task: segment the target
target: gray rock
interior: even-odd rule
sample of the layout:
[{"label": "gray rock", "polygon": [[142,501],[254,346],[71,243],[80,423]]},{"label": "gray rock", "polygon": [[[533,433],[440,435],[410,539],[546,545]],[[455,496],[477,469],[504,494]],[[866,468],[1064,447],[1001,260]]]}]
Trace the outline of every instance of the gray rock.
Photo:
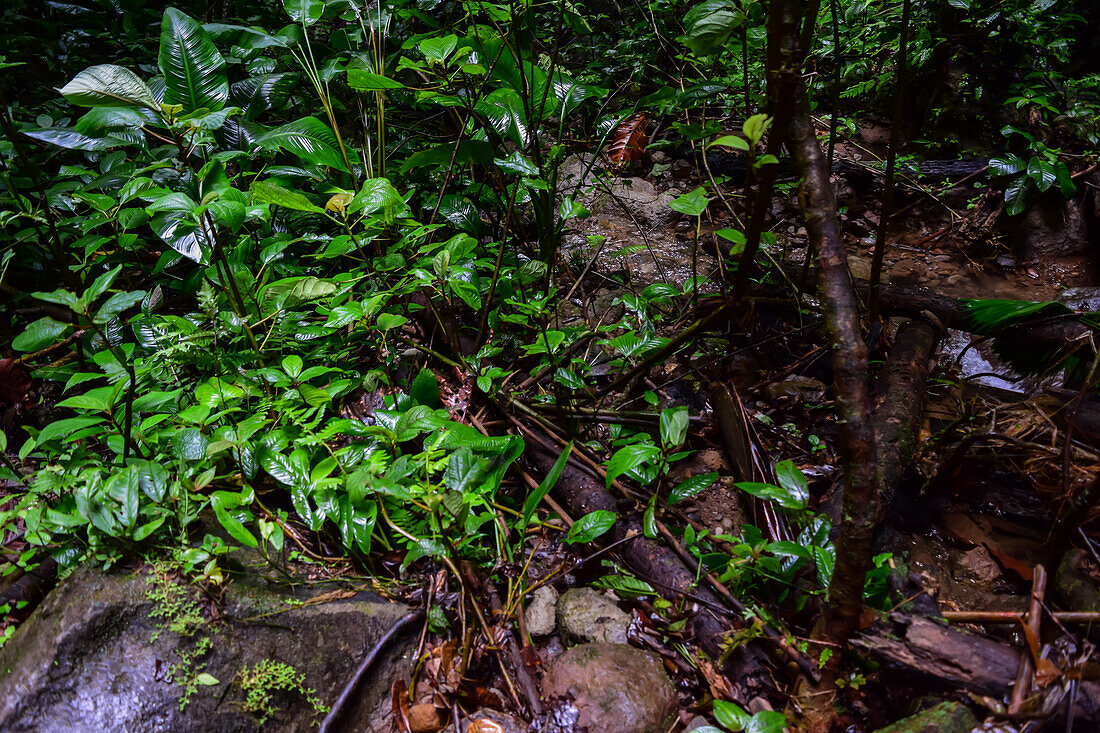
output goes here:
[{"label": "gray rock", "polygon": [[573,588],[563,594],[557,604],[557,619],[560,630],[569,640],[626,644],[626,634],[630,621],[630,616],[619,608],[611,599],[590,588]]},{"label": "gray rock", "polygon": [[575,728],[590,733],[662,733],[667,730],[677,710],[678,700],[675,689],[665,673],[659,656],[621,644],[596,643],[574,646],[551,664],[542,682],[543,698],[558,700],[575,719]]},{"label": "gray rock", "polygon": [[618,182],[611,184],[607,190],[600,193],[589,208],[595,213],[604,212],[609,215],[621,215],[643,226],[654,228],[668,226],[678,214],[670,208],[673,198],[670,194],[657,192],[652,184],[640,177],[622,179]]},{"label": "gray rock", "polygon": [[1082,254],[1092,251],[1094,246],[1088,235],[1085,218],[1077,202],[1071,199],[1062,205],[1044,201],[1028,210],[1017,232],[1022,238],[1024,257],[1029,260],[1036,260],[1046,257]]},{"label": "gray rock", "polygon": [[544,585],[537,588],[531,595],[525,611],[525,623],[527,632],[533,636],[545,636],[553,633],[556,626],[555,619],[558,596],[557,592],[551,585]]},{"label": "gray rock", "polygon": [[[0,729],[8,733],[78,733],[86,730],[107,733],[223,733],[261,730],[260,720],[244,710],[239,672],[264,660],[288,663],[304,676],[303,687],[312,688],[322,704],[330,705],[339,695],[364,655],[407,609],[364,593],[303,606],[307,598],[252,574],[227,583],[219,620],[199,619],[197,632],[187,638],[166,628],[166,621],[153,615],[156,609],[147,572],[106,574],[84,567],[63,580],[0,651]],[[371,677],[381,682],[364,687],[357,708],[348,712],[349,731],[382,730],[390,683],[394,677],[408,675],[408,657],[415,638],[392,643]],[[274,692],[277,712],[262,728],[266,731],[308,731],[321,717],[299,692]],[[170,669],[204,637],[211,647],[190,667],[189,680],[202,673],[218,682],[197,688],[181,712],[182,686],[173,682]],[[194,589],[182,584],[196,601],[200,598]]]},{"label": "gray rock", "polygon": [[960,703],[950,702],[944,702],[936,706],[894,723],[877,731],[876,733],[968,733],[978,725],[978,721],[968,708]]}]

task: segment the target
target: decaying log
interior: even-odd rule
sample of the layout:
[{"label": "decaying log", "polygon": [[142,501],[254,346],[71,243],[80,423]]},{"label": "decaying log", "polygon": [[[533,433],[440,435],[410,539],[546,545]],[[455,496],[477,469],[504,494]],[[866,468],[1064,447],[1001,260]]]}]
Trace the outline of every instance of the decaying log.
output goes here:
[{"label": "decaying log", "polygon": [[918,445],[919,431],[925,403],[927,381],[931,359],[943,331],[922,320],[913,319],[899,329],[882,372],[876,384],[873,400],[873,418],[882,483],[882,505],[880,511],[884,514],[891,505],[899,482]]},{"label": "decaying log", "polygon": [[962,687],[973,692],[1000,698],[1006,695],[1011,681],[1015,679],[1019,668],[1019,651],[1012,646],[946,625],[928,618],[895,613],[888,620],[854,636],[851,643],[890,666],[936,679],[952,686]]},{"label": "decaying log", "polygon": [[[946,327],[967,330],[959,314],[959,300],[938,294],[927,288],[882,284],[880,288],[882,311],[885,315],[915,318],[933,316]],[[1074,320],[1057,320],[1036,325],[1009,329],[1005,333],[1024,341],[1048,348],[1063,348],[1076,342],[1085,344],[1091,331],[1088,327]],[[865,294],[869,288],[867,281],[856,281],[856,287]]]}]

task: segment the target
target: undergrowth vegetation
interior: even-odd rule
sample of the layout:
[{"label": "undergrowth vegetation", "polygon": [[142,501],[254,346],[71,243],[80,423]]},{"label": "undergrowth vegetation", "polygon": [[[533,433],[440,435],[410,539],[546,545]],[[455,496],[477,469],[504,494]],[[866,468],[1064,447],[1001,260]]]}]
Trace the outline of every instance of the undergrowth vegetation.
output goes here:
[{"label": "undergrowth vegetation", "polygon": [[[0,270],[12,356],[46,383],[39,421],[18,426],[1,471],[18,486],[0,514],[0,533],[24,541],[23,564],[51,553],[67,567],[90,558],[107,567],[128,555],[174,550],[186,571],[216,584],[224,578],[218,561],[232,545],[253,548],[279,566],[288,554],[319,559],[322,547],[338,547],[363,570],[383,572],[382,558],[398,557],[398,573],[426,556],[447,565],[513,559],[556,473],[530,497],[503,482],[526,448],[523,436],[483,428],[477,412],[487,404],[536,422],[604,396],[609,383],[625,386],[672,341],[662,327],[697,305],[704,282],[622,285],[623,318],[593,326],[562,325],[560,310],[573,282],[563,275],[562,235],[589,213],[562,175],[567,164],[609,168],[593,159],[639,111],[658,121],[675,145],[734,149],[758,170],[778,162],[763,153],[765,6],[754,1],[656,2],[624,25],[600,3],[393,2],[366,6],[347,0],[285,0],[281,7],[234,3],[226,17],[199,19],[200,7],[169,8],[156,18],[140,3],[88,3],[41,58],[30,59],[40,25],[28,4],[7,5],[2,22],[12,41],[3,72],[35,80],[35,88],[4,90]],[[918,100],[929,136],[971,111],[948,102],[962,93],[1012,127],[986,140],[931,140],[938,151],[970,145],[995,155],[1012,215],[1030,195],[1075,191],[1066,163],[1097,141],[1100,77],[1070,80],[1069,68],[1087,51],[1070,42],[1082,22],[1072,3],[955,0],[916,4],[910,65],[919,78],[937,76],[954,57],[952,89]],[[788,512],[796,537],[768,543],[754,527],[734,537],[679,530],[687,548],[721,579],[748,590],[770,583],[809,597],[828,586],[834,560],[828,520],[809,509],[806,478],[790,461],[777,466],[777,481],[740,484]],[[864,0],[844,0],[825,8],[815,51],[814,98],[840,123],[891,92],[900,11]],[[671,485],[669,468],[688,454],[686,407],[651,414],[654,430],[613,427],[605,451],[608,481],[626,479],[649,495],[643,530],[654,537],[663,508],[706,490],[718,477],[709,473]],[[971,36],[992,33],[1011,81],[975,73],[984,58],[950,55]],[[614,526],[613,512],[579,517],[567,540],[589,542]],[[674,204],[697,226],[721,179]],[[886,607],[885,558],[879,558],[867,596]],[[299,687],[290,670],[254,689]],[[221,530],[207,535],[199,518],[213,514]],[[731,136],[729,116],[754,122]],[[257,692],[255,711],[269,715],[267,699]],[[739,266],[736,246],[724,264],[731,273]],[[739,228],[721,235],[744,244]]]}]

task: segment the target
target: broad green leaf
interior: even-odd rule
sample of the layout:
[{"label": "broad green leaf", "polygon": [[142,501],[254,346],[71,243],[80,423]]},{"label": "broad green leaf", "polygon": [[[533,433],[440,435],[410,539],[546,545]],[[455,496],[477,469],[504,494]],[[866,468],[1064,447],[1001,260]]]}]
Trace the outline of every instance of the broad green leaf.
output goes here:
[{"label": "broad green leaf", "polygon": [[120,265],[97,277],[84,293],[83,298],[84,302],[88,304],[94,303],[97,298],[107,290],[122,270],[122,266]]},{"label": "broad green leaf", "polygon": [[1006,187],[1005,191],[1006,213],[1010,216],[1018,215],[1024,212],[1027,207],[1027,195],[1030,179],[1027,175],[1021,175],[1010,181]]},{"label": "broad green leaf", "polygon": [[323,209],[312,202],[302,193],[285,188],[269,181],[255,180],[251,186],[251,191],[256,202],[275,205],[294,210],[316,213],[324,213]]},{"label": "broad green leaf", "polygon": [[112,386],[94,388],[83,394],[70,397],[57,403],[57,407],[66,407],[76,409],[103,412],[108,412],[113,408],[116,389]]},{"label": "broad green leaf", "polygon": [[990,159],[989,166],[996,174],[1005,176],[1017,174],[1025,170],[1028,164],[1021,158],[1013,154],[1007,154],[1003,157]]},{"label": "broad green leaf", "polygon": [[771,484],[755,482],[741,482],[736,484],[737,488],[751,495],[774,502],[782,508],[798,510],[805,508],[805,502],[782,487]]},{"label": "broad green leaf", "polygon": [[961,299],[959,303],[959,314],[967,328],[980,335],[992,335],[1011,327],[1023,325],[1032,319],[1074,314],[1071,308],[1062,303],[1054,301],[1028,301],[1001,299]]},{"label": "broad green leaf", "polygon": [[666,449],[676,448],[683,444],[687,433],[689,422],[688,407],[677,407],[663,410],[660,415],[659,424],[661,440]]},{"label": "broad green leaf", "polygon": [[743,123],[743,132],[751,144],[755,144],[759,142],[772,123],[772,119],[767,114],[758,114],[750,117]]},{"label": "broad green leaf", "polygon": [[464,140],[458,144],[457,149],[453,143],[443,143],[432,148],[415,153],[405,160],[400,169],[402,173],[420,167],[434,165],[448,166],[453,157],[455,165],[483,164],[492,161],[495,156],[495,150],[491,144],[485,141],[477,140]]},{"label": "broad green leaf", "polygon": [[523,527],[529,525],[541,501],[555,486],[566,466],[574,444],[569,442],[537,488],[529,494],[524,503],[523,510]]},{"label": "broad green leaf", "polygon": [[214,377],[198,385],[195,389],[195,399],[197,403],[215,409],[225,403],[234,403],[243,397],[245,393],[243,389],[220,378]]},{"label": "broad green leaf", "polygon": [[716,700],[713,705],[713,712],[715,717],[720,724],[730,731],[736,732],[745,730],[750,723],[752,716],[742,708],[734,703],[720,700]]},{"label": "broad green leaf", "polygon": [[475,112],[483,117],[487,123],[499,136],[525,148],[531,139],[522,98],[515,90],[508,88],[500,88],[491,92],[475,105]]},{"label": "broad green leaf", "polygon": [[96,151],[125,146],[142,146],[144,142],[140,132],[129,130],[115,130],[110,134],[97,137],[90,137],[71,129],[59,128],[26,131],[22,134],[33,139],[67,149],[90,151]]},{"label": "broad green leaf", "polygon": [[416,403],[433,408],[442,407],[440,386],[438,378],[428,369],[424,368],[418,374],[409,387],[409,393]]},{"label": "broad green leaf", "polygon": [[589,542],[604,534],[612,528],[617,518],[614,512],[606,510],[596,510],[585,515],[578,519],[570,529],[563,541],[568,544],[584,543]]},{"label": "broad green leaf", "polygon": [[810,558],[814,555],[809,548],[794,542],[786,541],[777,541],[769,544],[767,548],[769,552],[777,555],[804,558]]},{"label": "broad green leaf", "polygon": [[138,514],[140,498],[139,480],[138,472],[131,466],[111,474],[104,485],[105,492],[119,505],[115,512],[121,524],[128,528],[132,528],[136,522]]},{"label": "broad green leaf", "polygon": [[241,505],[240,496],[231,492],[223,491],[215,491],[211,496],[210,502],[215,512],[216,517],[221,525],[231,537],[247,547],[258,548],[258,543],[254,535],[245,527],[241,521],[229,513],[229,509],[234,509]]},{"label": "broad green leaf", "polygon": [[604,575],[590,585],[594,587],[612,590],[624,598],[635,598],[643,596],[654,596],[658,595],[653,586],[646,582],[629,575]]},{"label": "broad green leaf", "polygon": [[679,196],[671,202],[670,207],[676,211],[691,216],[697,217],[702,215],[706,210],[709,203],[705,189],[702,187],[698,187],[694,190]]},{"label": "broad green leaf", "polygon": [[348,86],[358,91],[373,91],[391,89],[405,89],[405,85],[395,79],[367,71],[367,70],[353,67],[347,70]]},{"label": "broad green leaf", "polygon": [[195,678],[195,682],[200,685],[207,686],[212,686],[220,684],[220,681],[211,674],[203,672],[198,674]]},{"label": "broad green leaf", "polygon": [[104,423],[104,417],[75,417],[52,422],[41,431],[37,439],[38,444],[72,434],[81,429]]},{"label": "broad green leaf", "polygon": [[442,37],[430,37],[423,40],[419,43],[419,48],[429,63],[442,63],[456,50],[458,41],[457,36],[452,34]]},{"label": "broad green leaf", "polygon": [[322,17],[325,7],[325,0],[283,0],[283,5],[285,10],[292,20],[307,27],[317,22]]},{"label": "broad green leaf", "polygon": [[685,43],[698,55],[709,55],[719,50],[733,31],[741,26],[745,19],[743,14],[731,0],[708,0],[689,10],[684,18],[684,26],[687,32]]},{"label": "broad green leaf", "polygon": [[660,450],[656,446],[647,444],[625,446],[617,451],[608,462],[606,476],[606,483],[609,488],[613,481],[621,475],[631,471],[656,460],[660,454]]},{"label": "broad green leaf", "polygon": [[101,305],[93,317],[93,322],[99,325],[107,324],[119,316],[127,309],[141,302],[146,295],[145,291],[127,291],[114,294]]},{"label": "broad green leaf", "polygon": [[727,135],[716,139],[706,146],[708,149],[717,146],[728,147],[744,151],[749,151],[749,144],[745,139],[739,136],[731,135]]},{"label": "broad green leaf", "polygon": [[791,460],[785,460],[776,464],[775,469],[780,486],[786,490],[790,496],[805,506],[809,499],[808,483],[802,471]]},{"label": "broad green leaf", "polygon": [[106,106],[92,108],[78,120],[74,127],[77,132],[93,137],[98,137],[107,132],[122,128],[137,128],[145,124],[146,120],[141,111],[134,107]]},{"label": "broad green leaf", "polygon": [[72,104],[90,107],[127,105],[141,106],[154,110],[159,108],[152,91],[138,76],[128,69],[115,65],[107,64],[88,68],[78,74],[59,91]]},{"label": "broad green leaf", "polygon": [[1027,171],[1028,176],[1035,183],[1039,191],[1044,192],[1056,183],[1058,178],[1053,164],[1047,160],[1039,156],[1033,156],[1028,164]]},{"label": "broad green leaf", "polygon": [[311,407],[319,407],[330,402],[333,398],[329,393],[322,389],[308,384],[300,384],[297,388],[304,401]]},{"label": "broad green leaf", "polygon": [[200,264],[209,264],[214,245],[205,227],[200,227],[191,215],[178,212],[159,212],[150,220],[150,226],[167,245],[185,257]]},{"label": "broad green leaf", "polygon": [[710,472],[686,479],[671,490],[668,500],[669,504],[673,504],[696,495],[710,487],[718,479],[718,473],[714,472]]},{"label": "broad green leaf", "polygon": [[327,124],[313,117],[305,117],[277,128],[261,136],[255,141],[255,145],[264,150],[280,150],[296,155],[305,162],[334,168],[350,173],[338,149],[338,143],[332,130]]},{"label": "broad green leaf", "polygon": [[28,325],[12,342],[12,348],[18,351],[35,351],[53,343],[63,334],[67,333],[72,327],[68,324],[59,322],[47,316],[39,319]]},{"label": "broad green leaf", "polygon": [[475,488],[487,465],[487,461],[477,457],[469,447],[463,447],[451,454],[448,460],[447,468],[444,477],[444,481],[447,488],[457,492],[471,491]]},{"label": "broad green leaf", "polygon": [[348,214],[361,213],[367,217],[382,210],[384,219],[391,223],[396,217],[397,211],[405,209],[405,201],[387,178],[378,177],[364,181],[359,191],[345,207]]},{"label": "broad green leaf", "polygon": [[229,95],[225,61],[215,46],[208,32],[196,21],[177,9],[170,7],[163,14],[158,64],[165,83],[164,104],[182,106],[184,112],[193,112],[201,108],[217,111],[224,107]]}]

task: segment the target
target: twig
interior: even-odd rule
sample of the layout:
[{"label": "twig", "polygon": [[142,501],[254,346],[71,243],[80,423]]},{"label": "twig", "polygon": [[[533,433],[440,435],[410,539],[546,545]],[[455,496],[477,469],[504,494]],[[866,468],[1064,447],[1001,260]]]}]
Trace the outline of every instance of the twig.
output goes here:
[{"label": "twig", "polygon": [[1027,614],[1026,625],[1030,631],[1027,648],[1022,652],[1019,667],[1008,710],[1009,714],[1017,714],[1021,712],[1024,702],[1028,696],[1036,668],[1032,658],[1031,639],[1037,639],[1040,631],[1042,616],[1042,603],[1046,588],[1047,574],[1043,564],[1035,565],[1030,606]]},{"label": "twig", "polygon": [[348,702],[359,686],[362,679],[370,669],[378,655],[389,643],[395,637],[408,626],[420,619],[423,614],[423,609],[417,609],[398,620],[375,644],[361,663],[322,723],[320,729],[320,733],[333,733],[335,726]]}]

